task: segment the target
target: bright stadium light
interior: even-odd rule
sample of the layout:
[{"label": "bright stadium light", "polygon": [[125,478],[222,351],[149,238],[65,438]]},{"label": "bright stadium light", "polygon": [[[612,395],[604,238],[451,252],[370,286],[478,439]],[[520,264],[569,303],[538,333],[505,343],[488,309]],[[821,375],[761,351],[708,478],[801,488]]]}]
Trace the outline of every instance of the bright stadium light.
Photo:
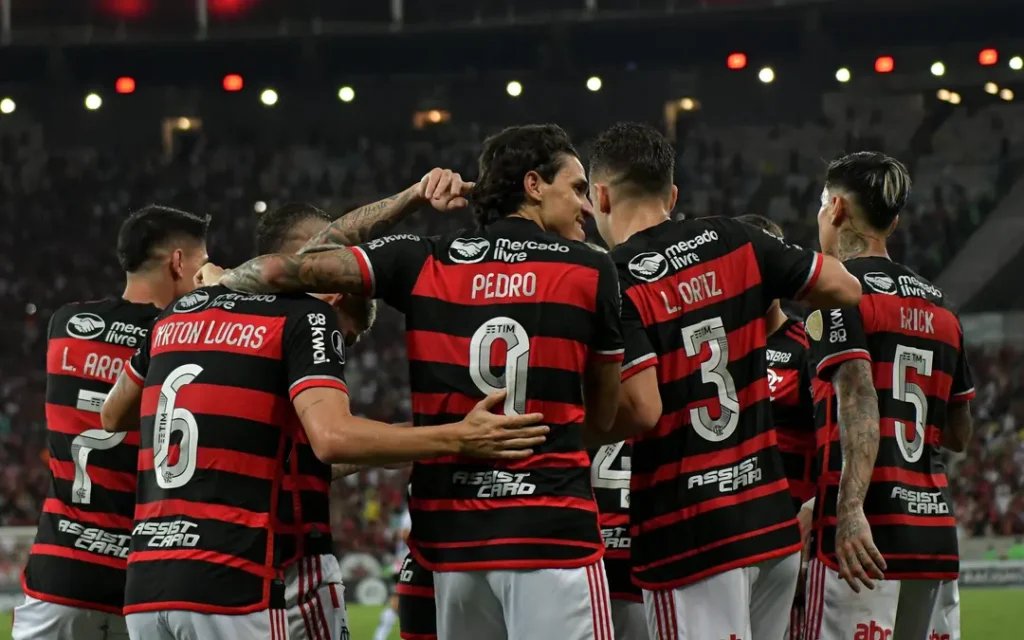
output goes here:
[{"label": "bright stadium light", "polygon": [[506,85],[506,90],[509,96],[513,97],[517,97],[521,95],[523,87],[520,82],[512,80]]},{"label": "bright stadium light", "polygon": [[264,213],[267,209],[267,205],[265,201],[260,200],[254,203],[254,209],[255,213],[260,214]]},{"label": "bright stadium light", "polygon": [[773,82],[775,78],[775,73],[771,67],[764,67],[759,71],[758,76],[759,80],[763,83],[767,84]]},{"label": "bright stadium light", "polygon": [[847,68],[844,67],[837,70],[835,76],[837,81],[844,83],[849,82],[851,78],[851,71]]},{"label": "bright stadium light", "polygon": [[987,82],[984,86],[985,92],[991,95],[995,95],[999,92],[999,88],[997,84],[993,82]]},{"label": "bright stadium light", "polygon": [[1007,88],[1003,88],[999,93],[1000,98],[1006,101],[1012,101],[1014,97],[1013,91]]},{"label": "bright stadium light", "polygon": [[1015,56],[1010,59],[1008,63],[1010,68],[1014,70],[1021,70],[1024,66],[1024,59],[1020,56]]},{"label": "bright stadium light", "polygon": [[948,102],[950,100],[951,92],[946,89],[940,89],[937,93],[937,97],[939,100]]},{"label": "bright stadium light", "polygon": [[891,73],[894,69],[894,59],[890,56],[879,56],[875,61],[874,68],[877,73]]},{"label": "bright stadium light", "polygon": [[0,102],[0,113],[9,114],[14,112],[16,108],[16,103],[10,98],[3,98]]},{"label": "bright stadium light", "polygon": [[931,65],[930,70],[933,76],[943,76],[946,70],[943,63],[937,61]]},{"label": "bright stadium light", "polygon": [[85,106],[88,110],[97,110],[101,107],[103,102],[101,97],[97,94],[93,93],[89,93],[86,97],[84,102]]},{"label": "bright stadium light", "polygon": [[746,54],[739,52],[730,54],[727,58],[727,67],[731,70],[739,70],[745,68],[747,64],[747,58]]},{"label": "bright stadium light", "polygon": [[978,60],[980,65],[987,66],[995,65],[998,61],[998,51],[993,48],[986,48],[979,52]]},{"label": "bright stadium light", "polygon": [[278,95],[276,91],[272,89],[268,88],[263,91],[260,96],[260,99],[263,104],[267,106],[271,106],[275,105],[278,101]]},{"label": "bright stadium light", "polygon": [[344,86],[339,89],[338,94],[339,99],[344,102],[348,103],[353,101],[355,96],[355,90],[350,86]]},{"label": "bright stadium light", "polygon": [[949,103],[956,105],[961,103],[961,95],[955,92],[951,92],[949,96]]},{"label": "bright stadium light", "polygon": [[600,77],[596,76],[593,76],[587,79],[586,86],[591,92],[595,92],[599,91],[602,87],[602,81]]}]

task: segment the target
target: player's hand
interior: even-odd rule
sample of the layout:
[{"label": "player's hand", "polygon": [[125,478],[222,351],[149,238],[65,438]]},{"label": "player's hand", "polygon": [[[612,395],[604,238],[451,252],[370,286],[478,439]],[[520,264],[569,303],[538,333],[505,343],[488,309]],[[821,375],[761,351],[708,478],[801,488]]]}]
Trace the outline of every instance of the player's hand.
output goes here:
[{"label": "player's hand", "polygon": [[844,579],[855,592],[859,594],[861,585],[874,590],[874,579],[881,580],[885,578],[883,572],[886,568],[886,563],[874,543],[870,528],[862,507],[848,509],[840,509],[837,515],[837,529],[835,547],[840,570],[838,575]]},{"label": "player's hand", "polygon": [[543,443],[549,430],[548,426],[536,425],[544,416],[540,413],[507,416],[491,413],[492,408],[504,401],[508,391],[502,390],[491,394],[479,402],[459,425],[461,430],[460,436],[460,454],[472,457],[506,459],[524,459],[533,453],[533,448]]},{"label": "player's hand", "polygon": [[414,188],[416,196],[428,203],[435,209],[443,212],[460,210],[468,206],[467,196],[475,183],[463,181],[461,175],[448,169],[434,168],[424,176]]},{"label": "player's hand", "polygon": [[217,285],[226,272],[223,268],[208,262],[198,271],[194,277],[193,282],[196,287],[211,286]]},{"label": "player's hand", "polygon": [[800,530],[801,541],[804,547],[806,548],[808,544],[810,534],[812,529],[813,517],[813,508],[809,506],[802,506],[797,516]]}]

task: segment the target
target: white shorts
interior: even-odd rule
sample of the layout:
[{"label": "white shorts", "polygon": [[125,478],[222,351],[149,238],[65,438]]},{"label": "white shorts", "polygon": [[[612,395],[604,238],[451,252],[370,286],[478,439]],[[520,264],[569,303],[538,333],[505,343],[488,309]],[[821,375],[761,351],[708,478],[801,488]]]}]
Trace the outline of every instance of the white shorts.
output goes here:
[{"label": "white shorts", "polygon": [[645,611],[643,603],[624,600],[618,600],[612,599],[611,604],[612,620],[615,640],[649,640],[650,636],[648,631]]},{"label": "white shorts", "polygon": [[173,610],[133,613],[126,616],[127,624],[131,640],[237,640],[243,638],[275,640],[288,640],[287,627],[284,609],[270,609],[243,615],[205,614],[183,610]]},{"label": "white shorts", "polygon": [[127,640],[129,636],[124,618],[118,615],[62,605],[36,599],[26,595],[24,603],[15,608],[12,640]]},{"label": "white shorts", "polygon": [[643,590],[647,624],[652,640],[705,640],[710,639],[741,640],[778,640],[783,637],[788,624],[800,568],[800,553],[797,553],[720,573],[695,583],[674,589],[654,591]]},{"label": "white shorts", "polygon": [[339,564],[335,556],[327,554],[316,556],[307,556],[285,569],[285,601],[289,634],[289,640],[348,640],[350,635],[344,598],[345,592]]},{"label": "white shorts", "polygon": [[805,628],[801,640],[846,640],[850,638],[869,640],[889,640],[896,638],[915,640],[960,640],[959,591],[955,580],[894,580],[876,581],[874,590],[863,588],[858,595],[838,574],[815,558],[811,560],[807,578]]},{"label": "white shorts", "polygon": [[551,638],[559,640],[614,640],[609,594],[602,561],[589,566],[574,569],[504,570],[461,572],[435,572],[434,578],[438,639],[443,640],[532,640]]}]

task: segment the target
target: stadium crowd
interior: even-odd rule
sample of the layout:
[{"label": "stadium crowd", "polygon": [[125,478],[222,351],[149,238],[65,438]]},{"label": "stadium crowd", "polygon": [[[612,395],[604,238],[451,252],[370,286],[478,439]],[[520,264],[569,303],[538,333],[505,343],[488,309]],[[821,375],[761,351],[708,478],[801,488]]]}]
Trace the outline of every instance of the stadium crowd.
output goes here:
[{"label": "stadium crowd", "polygon": [[[114,259],[111,241],[127,211],[152,201],[213,215],[209,245],[214,262],[233,265],[249,257],[257,212],[291,200],[311,201],[335,214],[405,188],[433,166],[451,167],[471,179],[484,130],[476,127],[439,127],[390,141],[359,139],[344,145],[325,142],[279,145],[202,135],[168,153],[165,147],[128,155],[118,149],[62,148],[38,124],[0,130],[0,217],[6,233],[0,234],[0,526],[34,526],[48,483],[45,435],[43,367],[47,318],[60,304],[120,293],[123,277]],[[681,131],[676,181],[681,187],[679,210],[698,215],[766,212],[783,224],[792,242],[817,246],[814,217],[821,191],[819,169],[809,159],[825,157],[829,136],[838,137],[827,153],[836,153],[855,140],[901,145],[886,138],[881,113],[851,111],[845,137],[839,124],[818,133],[782,128],[763,130],[766,153],[750,152],[751,131],[741,131],[748,143],[742,151],[732,142],[741,134],[701,125]],[[978,383],[977,435],[953,482],[960,524],[967,535],[1024,534],[1024,353],[1004,348],[971,353]],[[933,278],[996,203],[1013,140],[998,134],[981,183],[936,180],[933,175],[959,175],[943,164],[938,135],[933,155],[916,164],[925,174],[891,246],[895,258]],[[384,308],[373,331],[356,347],[347,367],[354,412],[388,423],[407,420],[410,412],[402,317]],[[380,555],[392,548],[393,526],[403,503],[405,473],[371,470],[335,483],[333,521],[338,554],[359,551]],[[16,580],[30,541],[17,548],[0,538],[0,580]],[[465,216],[416,215],[406,227],[424,234],[468,223]],[[993,120],[981,118],[975,126],[994,128]],[[872,127],[884,129],[872,138]]]}]

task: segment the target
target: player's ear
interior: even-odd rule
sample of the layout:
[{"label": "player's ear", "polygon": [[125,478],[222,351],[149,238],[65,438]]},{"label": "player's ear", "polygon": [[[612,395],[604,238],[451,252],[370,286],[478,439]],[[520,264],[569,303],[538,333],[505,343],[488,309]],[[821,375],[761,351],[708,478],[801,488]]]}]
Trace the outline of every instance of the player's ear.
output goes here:
[{"label": "player's ear", "polygon": [[670,212],[674,210],[677,202],[678,196],[678,188],[674,183],[671,187],[669,201],[667,210]]},{"label": "player's ear", "polygon": [[610,194],[607,185],[602,183],[595,183],[596,194],[597,198],[593,204],[601,214],[607,215],[611,213]]},{"label": "player's ear", "polygon": [[540,202],[543,191],[543,187],[547,184],[536,170],[531,170],[526,173],[523,180],[523,187],[528,200],[536,202]]},{"label": "player's ear", "polygon": [[172,277],[176,280],[182,279],[184,270],[184,259],[185,261],[184,251],[180,248],[176,248],[171,253],[169,257],[169,266]]},{"label": "player's ear", "polygon": [[837,195],[833,195],[829,221],[832,226],[837,227],[841,226],[845,220],[849,217],[850,213],[848,210],[848,202],[843,198]]}]

